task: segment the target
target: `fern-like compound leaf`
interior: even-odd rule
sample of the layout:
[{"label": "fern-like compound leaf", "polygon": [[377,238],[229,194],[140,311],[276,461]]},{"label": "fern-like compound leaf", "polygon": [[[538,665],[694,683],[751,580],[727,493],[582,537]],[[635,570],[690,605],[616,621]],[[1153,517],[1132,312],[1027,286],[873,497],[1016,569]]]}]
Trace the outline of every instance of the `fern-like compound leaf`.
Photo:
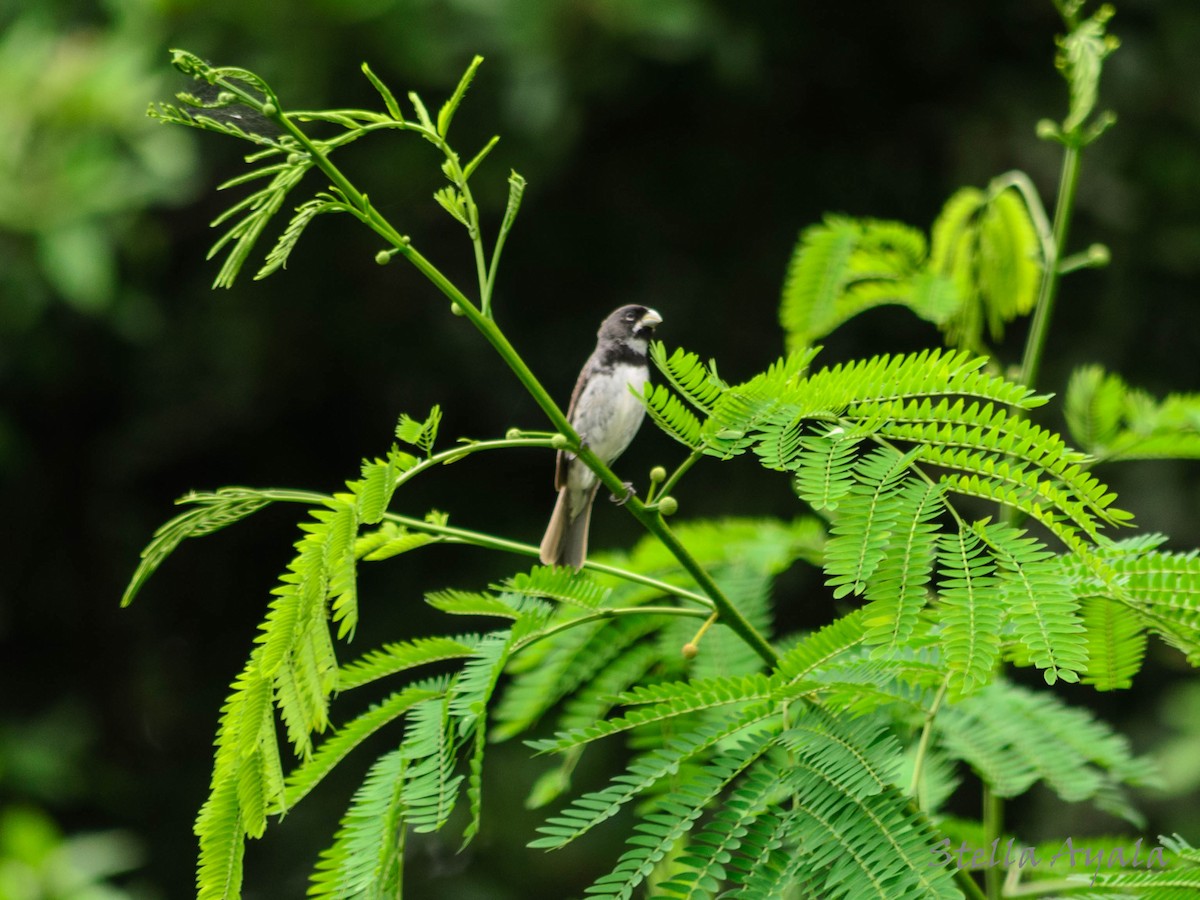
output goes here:
[{"label": "fern-like compound leaf", "polygon": [[736,716],[708,722],[668,738],[662,746],[636,758],[602,790],[583,794],[537,829],[544,836],[531,842],[530,848],[557,849],[576,839],[616,814],[630,802],[679,772],[681,766],[709,751],[741,732],[753,728],[772,728],[770,721],[774,716],[770,706],[758,703]]},{"label": "fern-like compound leaf", "polygon": [[481,639],[478,635],[468,634],[451,637],[441,636],[388,643],[341,667],[338,672],[337,685],[339,691],[345,691],[417,667],[453,659],[467,658],[474,653]]},{"label": "fern-like compound leaf", "polygon": [[1145,653],[1147,640],[1143,622],[1135,611],[1117,601],[1102,597],[1088,597],[1081,602],[1081,615],[1085,631],[1088,658],[1087,667],[1082,680],[1102,691],[1115,690],[1131,687],[1133,678],[1141,668]]},{"label": "fern-like compound leaf", "polygon": [[714,680],[695,685],[689,682],[678,682],[644,690],[653,692],[652,696],[660,699],[634,708],[621,717],[593,723],[574,731],[557,733],[553,738],[526,742],[529,746],[540,753],[560,752],[647,724],[677,718],[684,714],[765,699],[772,694],[773,682],[764,675],[733,680]]},{"label": "fern-like compound leaf", "polygon": [[894,540],[866,583],[865,595],[868,600],[863,620],[868,629],[866,643],[879,645],[880,652],[888,652],[904,644],[913,633],[920,613],[926,603],[938,531],[935,521],[943,511],[943,492],[940,486],[914,480],[906,483],[896,496]]},{"label": "fern-like compound leaf", "polygon": [[1044,670],[1045,681],[1052,685],[1059,679],[1074,683],[1087,666],[1087,643],[1078,610],[1078,602],[1053,553],[1038,541],[1009,526],[989,522],[976,528],[999,565],[1000,591],[1007,615],[1032,664]]},{"label": "fern-like compound leaf", "polygon": [[179,504],[192,504],[191,508],[173,518],[156,530],[152,540],[141,553],[141,560],[122,597],[121,606],[128,606],[150,577],[183,540],[212,533],[238,521],[269,505],[272,501],[260,492],[242,488],[224,488],[212,493],[191,493],[178,500]]},{"label": "fern-like compound leaf", "polygon": [[415,683],[391,695],[340,727],[317,747],[313,754],[287,776],[285,797],[279,811],[296,804],[313,789],[346,757],[372,735],[407,713],[417,704],[443,697],[447,690],[447,679],[439,678]]},{"label": "fern-like compound leaf", "polygon": [[855,483],[847,491],[839,505],[838,515],[831,530],[832,536],[826,545],[824,568],[827,585],[833,588],[835,599],[850,593],[861,594],[876,568],[889,550],[894,527],[903,505],[901,499],[903,480],[916,453],[902,454],[889,448],[880,448],[869,455],[853,468]]},{"label": "fern-like compound leaf", "polygon": [[937,553],[939,572],[939,620],[943,630],[942,645],[951,673],[951,686],[954,695],[963,696],[991,681],[1000,646],[1000,627],[1003,611],[995,562],[976,533],[968,529],[939,537]]},{"label": "fern-like compound leaf", "polygon": [[943,746],[951,755],[968,763],[1000,797],[1016,796],[1040,780],[1067,801],[1090,800],[1110,812],[1138,823],[1139,815],[1123,797],[1123,786],[1148,786],[1157,782],[1157,772],[1149,761],[1133,756],[1126,739],[1087,711],[1070,706],[1048,692],[1035,692],[998,680],[967,699],[944,708],[937,719]]},{"label": "fern-like compound leaf", "polygon": [[839,428],[822,435],[810,435],[798,437],[799,450],[793,459],[780,459],[780,469],[793,462],[796,472],[794,487],[798,496],[810,504],[814,510],[835,510],[854,484],[852,469],[856,459],[855,453],[859,440]]},{"label": "fern-like compound leaf", "polygon": [[456,729],[450,715],[450,699],[446,698],[426,700],[416,705],[408,714],[408,726],[401,752],[407,763],[401,797],[404,807],[404,820],[418,833],[437,831],[443,827],[456,804],[459,787],[463,776],[454,773],[457,747]]},{"label": "fern-like compound leaf", "polygon": [[646,408],[652,420],[668,435],[691,449],[699,448],[703,443],[701,423],[697,415],[682,402],[677,395],[661,384],[652,386],[647,385],[644,397]]},{"label": "fern-like compound leaf", "polygon": [[385,754],[375,762],[355,794],[330,847],[322,851],[310,879],[309,897],[325,900],[369,900],[400,895],[403,866],[404,807],[401,795],[408,761],[400,749]]},{"label": "fern-like compound leaf", "polygon": [[650,357],[673,390],[703,415],[708,415],[719,397],[729,386],[717,376],[714,365],[705,365],[696,354],[677,348],[668,358],[664,345],[659,340],[650,344]]},{"label": "fern-like compound leaf", "polygon": [[627,842],[630,849],[622,855],[611,872],[599,878],[585,891],[587,895],[613,897],[628,900],[677,841],[691,830],[708,805],[721,795],[731,782],[745,771],[766,752],[776,736],[770,731],[764,730],[744,739],[734,747],[721,753],[664,798],[655,803],[652,811],[644,815]]}]

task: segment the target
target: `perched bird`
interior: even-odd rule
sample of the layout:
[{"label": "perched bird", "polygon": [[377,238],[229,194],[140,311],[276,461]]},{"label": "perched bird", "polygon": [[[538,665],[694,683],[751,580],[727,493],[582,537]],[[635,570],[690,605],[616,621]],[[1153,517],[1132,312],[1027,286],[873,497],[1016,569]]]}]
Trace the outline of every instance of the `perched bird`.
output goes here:
[{"label": "perched bird", "polygon": [[[649,377],[647,353],[649,339],[662,318],[656,311],[640,305],[626,305],[609,315],[599,328],[597,346],[581,371],[570,400],[567,417],[585,445],[606,464],[612,464],[630,444],[644,417],[644,406],[629,388],[640,394]],[[570,565],[578,571],[585,561],[591,510],[599,485],[596,475],[569,452],[558,451],[555,486],[559,494],[550,522],[540,546],[540,559],[546,565]]]}]

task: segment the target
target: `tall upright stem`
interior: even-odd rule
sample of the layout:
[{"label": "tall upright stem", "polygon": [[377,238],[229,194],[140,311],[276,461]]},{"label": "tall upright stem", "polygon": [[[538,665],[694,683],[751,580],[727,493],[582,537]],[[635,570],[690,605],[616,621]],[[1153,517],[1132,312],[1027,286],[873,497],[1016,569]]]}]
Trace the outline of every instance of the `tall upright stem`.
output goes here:
[{"label": "tall upright stem", "polygon": [[1078,142],[1074,140],[1067,144],[1064,155],[1052,227],[1052,239],[1047,250],[1052,250],[1044,265],[1037,301],[1025,349],[1019,380],[1028,388],[1035,389],[1061,276],[1059,267],[1071,223],[1080,171],[1081,152]]}]

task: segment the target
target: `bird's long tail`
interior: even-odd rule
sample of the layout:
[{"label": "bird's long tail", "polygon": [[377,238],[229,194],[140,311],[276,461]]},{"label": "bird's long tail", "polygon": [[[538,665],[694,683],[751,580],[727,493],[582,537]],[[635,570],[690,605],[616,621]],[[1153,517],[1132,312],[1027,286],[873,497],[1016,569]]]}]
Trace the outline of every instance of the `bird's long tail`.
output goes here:
[{"label": "bird's long tail", "polygon": [[569,487],[561,488],[548,526],[540,546],[540,561],[546,565],[569,565],[577,571],[582,567],[586,558],[591,511],[598,484],[589,491],[585,504],[575,517],[571,517],[569,507]]}]

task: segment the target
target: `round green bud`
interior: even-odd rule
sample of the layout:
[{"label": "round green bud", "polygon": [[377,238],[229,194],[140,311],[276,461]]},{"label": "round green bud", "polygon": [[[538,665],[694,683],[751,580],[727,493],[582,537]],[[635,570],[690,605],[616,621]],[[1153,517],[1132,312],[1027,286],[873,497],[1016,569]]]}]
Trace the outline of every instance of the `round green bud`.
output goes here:
[{"label": "round green bud", "polygon": [[565,449],[568,445],[568,440],[566,436],[560,433],[556,433],[551,440],[551,446],[557,449]]},{"label": "round green bud", "polygon": [[699,647],[694,643],[689,642],[681,647],[681,653],[683,657],[690,660],[695,658],[699,652]]},{"label": "round green bud", "polygon": [[654,466],[649,473],[650,481],[656,484],[661,483],[666,480],[667,473],[664,467],[660,466]]},{"label": "round green bud", "polygon": [[451,306],[451,311],[453,315],[461,317],[465,315],[465,312],[461,306],[457,302],[453,302]]},{"label": "round green bud", "polygon": [[262,106],[262,114],[269,118],[274,116],[278,113],[278,109],[273,103],[267,102]]},{"label": "round green bud", "polygon": [[1087,252],[1088,258],[1092,265],[1099,267],[1108,265],[1111,260],[1111,253],[1108,247],[1104,244],[1094,243],[1088,248]]},{"label": "round green bud", "polygon": [[506,440],[516,440],[521,438],[522,434],[521,430],[515,427],[507,430],[505,436]]},{"label": "round green bud", "polygon": [[673,496],[666,496],[658,501],[658,508],[661,515],[666,516],[674,515],[678,509],[678,502]]},{"label": "round green bud", "polygon": [[389,263],[393,252],[386,250],[380,250],[374,257],[376,264],[382,266]]},{"label": "round green bud", "polygon": [[1056,139],[1060,134],[1059,128],[1052,120],[1046,119],[1041,119],[1036,126],[1036,134],[1039,139]]}]

